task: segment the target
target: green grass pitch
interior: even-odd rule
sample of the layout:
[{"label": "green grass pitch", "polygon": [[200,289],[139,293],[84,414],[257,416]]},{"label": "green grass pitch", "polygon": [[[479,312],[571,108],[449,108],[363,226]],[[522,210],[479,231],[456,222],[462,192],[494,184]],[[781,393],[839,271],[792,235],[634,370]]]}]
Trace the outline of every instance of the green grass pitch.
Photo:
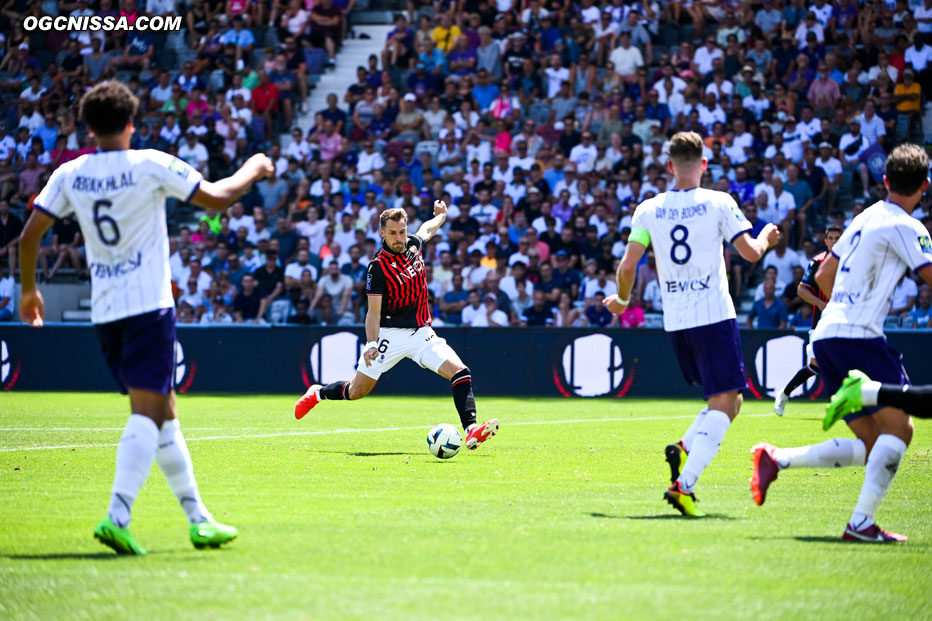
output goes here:
[{"label": "green grass pitch", "polygon": [[916,436],[877,518],[881,525],[910,536],[909,543],[893,546],[843,545],[838,540],[862,485],[863,468],[786,471],[774,485],[764,508],[753,505],[748,490],[751,445],[760,439],[787,446],[823,441],[820,404],[792,401],[783,419],[769,414],[769,402],[748,402],[696,490],[708,519],[682,519],[661,498],[669,482],[663,447],[681,436],[701,402],[664,400],[529,400],[478,398],[481,416],[501,418],[502,432],[476,452],[463,451],[452,460],[438,461],[427,452],[425,434],[434,423],[458,421],[450,399],[373,397],[355,403],[325,403],[299,422],[292,417],[293,398],[281,396],[180,396],[179,408],[203,497],[217,518],[240,528],[240,538],[224,549],[197,551],[189,544],[185,518],[156,465],[137,501],[131,529],[150,556],[119,559],[90,536],[107,506],[116,444],[128,413],[128,400],[115,394],[5,393],[0,406],[0,619],[241,619],[557,619],[687,618],[702,619],[928,619],[932,578],[932,442],[928,425],[918,420]]}]

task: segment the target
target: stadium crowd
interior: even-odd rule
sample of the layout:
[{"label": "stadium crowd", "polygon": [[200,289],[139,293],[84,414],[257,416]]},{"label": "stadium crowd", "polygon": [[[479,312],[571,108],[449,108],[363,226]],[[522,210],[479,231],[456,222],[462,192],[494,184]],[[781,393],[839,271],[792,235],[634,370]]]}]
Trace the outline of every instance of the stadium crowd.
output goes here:
[{"label": "stadium crowd", "polygon": [[[605,311],[600,299],[615,292],[614,269],[624,250],[636,204],[670,187],[664,146],[674,131],[691,130],[703,135],[709,166],[702,185],[732,193],[757,232],[769,221],[782,227],[781,243],[754,266],[724,247],[733,297],[754,299],[746,324],[753,328],[808,327],[812,310],[795,293],[809,260],[824,248],[822,231],[830,224],[842,225],[885,194],[880,176],[886,151],[904,141],[932,144],[922,133],[921,117],[932,101],[932,0],[808,2],[801,0],[610,0],[408,0],[379,54],[355,70],[357,81],[344,93],[329,93],[325,110],[307,111],[307,100],[316,76],[334,66],[354,0],[149,0],[137,6],[135,0],[7,0],[0,13],[0,320],[15,316],[12,299],[17,237],[32,200],[54,168],[97,147],[74,115],[86,87],[108,77],[126,81],[141,101],[133,148],[155,148],[177,155],[214,180],[229,173],[254,151],[266,151],[276,164],[276,178],[263,181],[224,213],[185,218],[185,206],[169,205],[172,271],[181,323],[225,324],[262,321],[325,325],[362,323],[366,308],[365,267],[380,245],[378,214],[387,207],[405,207],[411,231],[430,216],[434,199],[449,204],[449,223],[424,252],[435,325],[641,326],[662,314],[661,288],[651,251],[640,268],[631,307],[619,317]],[[182,32],[24,32],[25,15],[181,15]],[[45,280],[60,278],[62,268],[86,278],[81,232],[73,218],[56,223],[39,259]],[[888,325],[932,328],[932,294],[907,275],[898,286]],[[932,199],[927,195],[915,215],[932,231]],[[311,131],[298,130],[297,118],[313,111]]]}]

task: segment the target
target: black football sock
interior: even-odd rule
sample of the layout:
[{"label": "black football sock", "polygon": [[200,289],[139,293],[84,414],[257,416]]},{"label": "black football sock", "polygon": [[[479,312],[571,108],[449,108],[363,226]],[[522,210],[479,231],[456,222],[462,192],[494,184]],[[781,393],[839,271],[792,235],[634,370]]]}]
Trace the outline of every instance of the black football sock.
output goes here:
[{"label": "black football sock", "polygon": [[339,381],[328,384],[320,389],[320,395],[321,399],[332,400],[349,400],[349,382],[345,381]]},{"label": "black football sock", "polygon": [[453,376],[451,379],[452,390],[455,406],[460,417],[463,428],[465,429],[476,423],[476,406],[472,388],[471,373],[468,367]]},{"label": "black football sock", "polygon": [[877,404],[881,406],[889,406],[901,409],[913,417],[927,419],[932,418],[932,385],[916,386],[900,386],[892,384],[882,384],[877,395]]},{"label": "black football sock", "polygon": [[794,390],[805,382],[810,378],[818,374],[812,371],[809,367],[804,367],[797,372],[783,390],[783,394],[789,396]]}]

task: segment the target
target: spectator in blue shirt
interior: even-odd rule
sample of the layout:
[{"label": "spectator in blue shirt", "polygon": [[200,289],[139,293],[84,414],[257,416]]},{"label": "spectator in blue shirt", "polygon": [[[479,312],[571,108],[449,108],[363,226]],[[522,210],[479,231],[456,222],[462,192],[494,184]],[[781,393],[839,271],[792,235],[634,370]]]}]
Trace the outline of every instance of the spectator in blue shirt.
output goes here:
[{"label": "spectator in blue shirt", "polygon": [[902,327],[917,328],[925,328],[932,327],[932,291],[928,286],[924,285],[918,291],[916,307],[912,310],[902,323]]},{"label": "spectator in blue shirt", "polygon": [[788,316],[786,305],[781,300],[775,297],[775,282],[772,280],[766,280],[763,285],[764,293],[764,298],[755,302],[748,317],[748,328],[753,328],[753,322],[754,318],[758,319],[757,329],[786,329]]},{"label": "spectator in blue shirt", "polygon": [[602,302],[605,296],[604,291],[597,291],[593,297],[593,301],[586,309],[585,316],[590,326],[603,327],[609,326],[612,322],[615,316],[609,311],[605,307]]},{"label": "spectator in blue shirt", "polygon": [[221,38],[221,43],[225,45],[231,43],[242,49],[244,56],[251,52],[255,43],[255,38],[253,34],[250,30],[243,27],[244,25],[242,16],[237,15],[233,17],[233,28],[224,33]]},{"label": "spectator in blue shirt", "polygon": [[472,88],[472,94],[481,112],[483,113],[487,112],[492,102],[499,95],[499,86],[490,83],[488,71],[481,69],[477,75],[478,83]]},{"label": "spectator in blue shirt", "polygon": [[463,278],[461,274],[455,273],[452,278],[452,289],[444,295],[442,299],[439,303],[439,307],[443,315],[443,320],[449,324],[456,325],[462,324],[462,310],[468,303],[468,292],[463,289]]}]

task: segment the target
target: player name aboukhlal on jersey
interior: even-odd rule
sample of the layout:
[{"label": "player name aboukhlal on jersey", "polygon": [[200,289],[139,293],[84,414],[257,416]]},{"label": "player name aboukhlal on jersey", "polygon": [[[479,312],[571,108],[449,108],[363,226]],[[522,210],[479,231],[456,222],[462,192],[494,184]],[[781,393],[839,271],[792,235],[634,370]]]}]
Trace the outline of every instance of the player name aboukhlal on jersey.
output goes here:
[{"label": "player name aboukhlal on jersey", "polygon": [[136,185],[132,171],[128,171],[119,175],[113,175],[105,178],[101,178],[82,176],[76,176],[72,185],[72,190],[91,193],[107,193]]}]

